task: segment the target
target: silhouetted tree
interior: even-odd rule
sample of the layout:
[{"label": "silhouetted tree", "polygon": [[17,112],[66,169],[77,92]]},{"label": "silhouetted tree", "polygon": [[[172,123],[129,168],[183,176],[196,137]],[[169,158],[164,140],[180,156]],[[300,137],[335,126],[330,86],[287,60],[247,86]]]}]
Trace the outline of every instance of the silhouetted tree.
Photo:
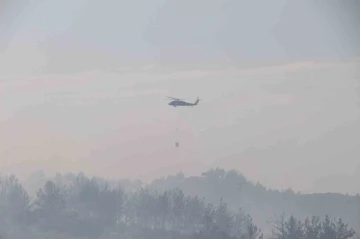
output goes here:
[{"label": "silhouetted tree", "polygon": [[305,239],[319,239],[321,235],[322,226],[320,221],[319,217],[312,216],[311,220],[307,217],[304,222],[304,235]]},{"label": "silhouetted tree", "polygon": [[37,197],[34,204],[36,206],[35,210],[35,214],[40,228],[46,231],[56,231],[58,232],[64,229],[64,225],[65,221],[63,220],[66,207],[66,202],[62,191],[55,183],[51,181],[47,181],[44,187],[40,189],[37,193]]},{"label": "silhouetted tree", "polygon": [[217,229],[217,230],[230,234],[233,227],[234,217],[233,213],[228,210],[228,208],[227,203],[224,202],[222,198],[220,202],[220,203],[216,209],[214,215],[215,225]]},{"label": "silhouetted tree", "polygon": [[274,222],[273,225],[273,229],[271,239],[287,239],[286,223],[285,219],[285,215],[283,214],[281,214],[279,220]]},{"label": "silhouetted tree", "polygon": [[272,238],[277,239],[279,238],[284,239],[347,239],[352,238],[355,234],[354,230],[348,229],[348,225],[343,223],[342,219],[340,219],[333,221],[330,220],[329,216],[326,215],[323,221],[321,223],[318,217],[313,217],[310,221],[307,217],[304,222],[299,221],[292,216],[286,221],[283,216],[275,225],[275,230],[273,233]]},{"label": "silhouetted tree", "polygon": [[19,226],[25,226],[29,221],[29,215],[31,206],[30,203],[30,197],[19,182],[15,176],[11,175],[10,177],[0,178],[0,213],[1,221],[5,220],[9,220]]},{"label": "silhouetted tree", "polygon": [[247,224],[245,228],[245,230],[243,230],[241,237],[237,237],[239,238],[244,239],[263,239],[264,236],[260,228],[253,224],[252,220],[248,215],[247,220]]},{"label": "silhouetted tree", "polygon": [[170,192],[171,202],[172,206],[171,207],[171,218],[170,220],[172,221],[173,229],[178,230],[184,230],[185,222],[185,197],[183,191],[178,189],[175,189]]},{"label": "silhouetted tree", "polygon": [[303,239],[304,237],[303,229],[303,225],[301,221],[299,221],[292,216],[291,215],[289,219],[286,223],[285,221],[287,239]]},{"label": "silhouetted tree", "polygon": [[352,229],[348,229],[348,224],[345,224],[340,217],[339,219],[335,220],[334,227],[335,225],[336,237],[336,238],[341,239],[345,239],[352,238],[356,234],[354,230]]}]

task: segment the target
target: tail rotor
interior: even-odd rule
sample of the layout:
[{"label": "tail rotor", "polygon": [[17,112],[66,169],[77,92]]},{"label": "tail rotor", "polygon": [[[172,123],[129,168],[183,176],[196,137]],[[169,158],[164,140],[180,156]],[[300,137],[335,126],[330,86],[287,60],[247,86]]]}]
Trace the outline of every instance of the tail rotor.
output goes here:
[{"label": "tail rotor", "polygon": [[199,97],[198,96],[194,104],[195,105],[197,105],[200,101]]}]

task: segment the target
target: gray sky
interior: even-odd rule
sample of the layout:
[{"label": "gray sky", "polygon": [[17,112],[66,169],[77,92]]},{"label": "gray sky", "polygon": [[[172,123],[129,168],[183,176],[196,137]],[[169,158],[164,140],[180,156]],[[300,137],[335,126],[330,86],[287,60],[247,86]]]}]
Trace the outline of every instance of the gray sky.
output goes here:
[{"label": "gray sky", "polygon": [[[191,1],[160,0],[148,1],[109,1],[105,2],[78,0],[74,1],[34,1],[30,4],[23,1],[4,1],[6,14],[0,14],[0,109],[0,158],[3,171],[25,175],[39,168],[52,173],[59,171],[81,171],[113,177],[140,177],[146,180],[182,170],[188,174],[197,174],[210,167],[236,168],[252,179],[273,187],[291,187],[303,191],[344,190],[353,192],[358,187],[352,178],[358,177],[360,131],[358,98],[359,74],[358,48],[354,43],[359,35],[352,30],[356,20],[343,13],[355,7],[344,9],[334,5],[323,9],[306,1],[291,4],[287,1]],[[169,107],[165,99],[167,95],[193,100],[198,96],[202,99],[201,104],[194,108],[174,109]],[[323,177],[342,178],[349,186],[336,185]],[[337,10],[338,21],[330,20]],[[173,147],[176,140],[180,140],[180,148]]]}]

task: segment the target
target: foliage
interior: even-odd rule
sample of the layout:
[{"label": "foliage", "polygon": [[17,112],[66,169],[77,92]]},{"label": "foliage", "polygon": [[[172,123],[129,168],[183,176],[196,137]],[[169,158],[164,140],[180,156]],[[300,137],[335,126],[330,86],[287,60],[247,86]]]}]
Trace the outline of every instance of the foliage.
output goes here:
[{"label": "foliage", "polygon": [[[151,187],[143,187],[138,190],[125,190],[117,184],[94,178],[89,178],[82,174],[67,176],[64,184],[61,175],[57,175],[56,180],[47,180],[37,192],[35,197],[31,199],[26,191],[14,176],[0,178],[0,238],[28,239],[37,238],[68,238],[73,239],[88,238],[92,239],[141,238],[213,239],[217,238],[236,239],[265,239],[263,232],[253,221],[252,217],[239,208],[235,211],[231,209],[223,198],[213,204],[208,202],[205,197],[187,194],[179,188],[174,188],[163,190],[156,190]],[[341,219],[331,221],[328,216],[321,222],[318,217],[306,218],[303,222],[292,216],[287,221],[283,216],[274,226],[273,238],[292,239],[347,239],[354,235],[354,231],[350,229]],[[228,174],[221,170],[214,170],[205,175],[215,186],[219,180],[229,180],[235,178],[245,180],[233,172]],[[183,175],[179,175],[173,180],[184,181]]]},{"label": "foliage", "polygon": [[300,221],[296,219],[292,216],[286,221],[283,215],[278,221],[274,223],[274,230],[272,234],[272,239],[347,239],[355,237],[355,232],[353,229],[349,229],[347,224],[343,223],[341,219],[335,220],[331,220],[327,215],[321,223],[320,218],[314,216],[310,219],[306,218],[304,222]]},{"label": "foliage", "polygon": [[215,168],[203,173],[202,176],[190,177],[170,177],[154,180],[149,187],[161,191],[176,187],[182,190],[185,194],[194,196],[205,197],[207,202],[215,204],[219,202],[222,198],[228,205],[229,210],[234,211],[241,205],[241,208],[252,216],[257,225],[261,227],[264,233],[271,233],[271,226],[268,222],[274,220],[274,218],[279,217],[281,213],[285,213],[301,220],[304,221],[307,216],[318,216],[323,218],[327,215],[345,220],[353,228],[360,231],[359,216],[359,210],[354,210],[354,208],[360,208],[360,196],[350,195],[346,195],[338,193],[317,193],[307,194],[294,191],[290,189],[282,190],[278,190],[267,188],[258,182],[252,182],[246,178],[243,174],[235,170],[226,171],[219,168]]}]

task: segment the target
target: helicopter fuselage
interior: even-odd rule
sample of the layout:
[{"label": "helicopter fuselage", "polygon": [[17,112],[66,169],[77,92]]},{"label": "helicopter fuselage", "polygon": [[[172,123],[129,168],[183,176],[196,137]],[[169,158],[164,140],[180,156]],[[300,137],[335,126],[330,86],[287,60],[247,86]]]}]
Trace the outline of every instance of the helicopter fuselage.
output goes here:
[{"label": "helicopter fuselage", "polygon": [[185,106],[192,106],[192,107],[198,104],[200,100],[197,97],[197,100],[193,103],[186,102],[182,100],[178,99],[175,99],[168,104],[169,105],[174,106],[172,107]]},{"label": "helicopter fuselage", "polygon": [[194,104],[182,101],[173,101],[168,104],[174,107],[181,106],[193,106]]},{"label": "helicopter fuselage", "polygon": [[183,101],[179,101],[176,100],[172,101],[168,104],[174,107],[181,106],[193,106],[197,105],[198,102],[192,103],[187,102]]}]

